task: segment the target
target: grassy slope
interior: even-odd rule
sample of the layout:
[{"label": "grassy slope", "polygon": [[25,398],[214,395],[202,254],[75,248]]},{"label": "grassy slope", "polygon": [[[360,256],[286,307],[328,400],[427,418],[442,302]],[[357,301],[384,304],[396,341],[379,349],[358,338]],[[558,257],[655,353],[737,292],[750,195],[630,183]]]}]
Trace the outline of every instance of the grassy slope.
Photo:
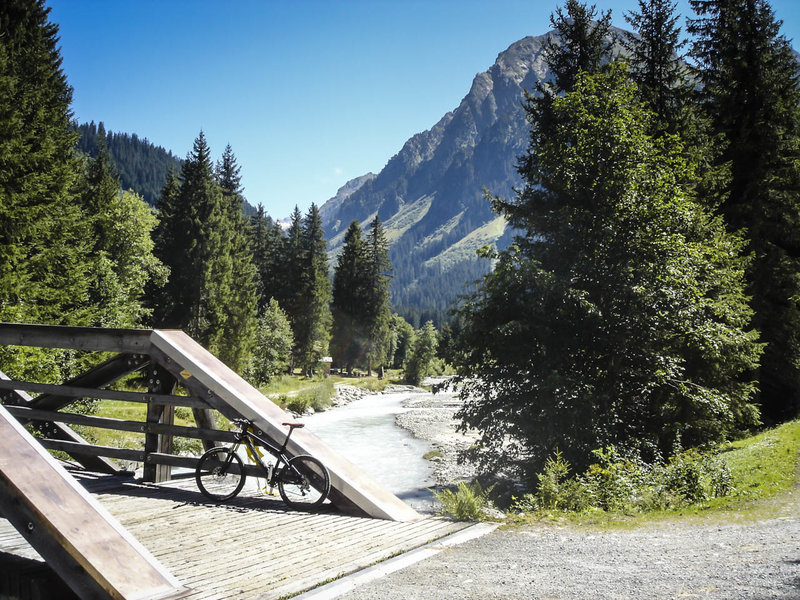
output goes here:
[{"label": "grassy slope", "polygon": [[634,527],[653,522],[667,521],[675,519],[698,519],[747,520],[773,518],[794,512],[800,503],[800,421],[793,421],[750,437],[729,443],[722,447],[719,455],[730,470],[733,477],[734,490],[731,495],[712,499],[702,503],[674,510],[649,512],[642,514],[593,512],[588,514],[579,514],[544,511],[513,517],[510,522],[512,526],[531,522],[552,521],[604,528]]}]

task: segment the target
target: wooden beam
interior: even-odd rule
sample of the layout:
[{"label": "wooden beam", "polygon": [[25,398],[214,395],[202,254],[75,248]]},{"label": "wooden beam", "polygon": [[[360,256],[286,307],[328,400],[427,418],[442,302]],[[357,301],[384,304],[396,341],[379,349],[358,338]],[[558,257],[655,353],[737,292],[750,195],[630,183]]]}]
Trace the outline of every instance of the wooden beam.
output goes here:
[{"label": "wooden beam", "polygon": [[[186,374],[185,380],[194,379],[206,389],[204,396],[210,405],[222,412],[231,411],[251,420],[263,431],[268,438],[279,443],[284,439],[286,432],[281,423],[292,418],[233,371],[183,332],[171,330],[154,330],[151,337],[151,344],[168,357],[174,365],[179,365]],[[419,514],[376,482],[360,469],[331,449],[312,433],[305,429],[296,431],[292,436],[288,451],[290,455],[311,454],[323,462],[331,475],[332,501],[343,510],[357,510],[370,516],[399,521],[413,521],[422,518]]]},{"label": "wooden beam", "polygon": [[119,329],[7,323],[0,323],[0,345],[12,345],[70,349],[99,352],[111,352],[148,354],[150,346],[149,337],[152,330],[140,329]]},{"label": "wooden beam", "polygon": [[208,439],[220,442],[231,443],[235,441],[234,433],[229,431],[153,423],[73,413],[41,410],[15,406],[6,406],[7,410],[19,420],[24,421],[45,421],[105,429],[143,433],[164,434],[176,437],[183,437],[195,439]]},{"label": "wooden beam", "polygon": [[[208,408],[208,404],[200,398],[167,394],[151,394],[147,392],[137,392],[78,387],[64,385],[48,384],[15,380],[0,380],[0,390],[20,390],[38,393],[49,393],[70,399],[63,405],[65,406],[78,398],[90,398],[116,400],[130,402],[145,403],[153,401],[163,405],[182,406],[193,408]],[[57,410],[64,406],[52,407],[39,405],[34,399],[32,405],[37,408]]]},{"label": "wooden beam", "polygon": [[[84,454],[94,456],[106,456],[118,459],[154,465],[160,464],[195,469],[200,457],[184,456],[154,452],[149,454],[139,450],[82,444],[77,444],[59,440],[47,439],[40,439],[41,444],[45,449],[58,450],[72,454]],[[264,478],[264,473],[258,466],[251,464],[245,464],[245,472],[248,476]]]},{"label": "wooden beam", "polygon": [[0,438],[4,443],[0,458],[0,511],[79,597],[103,600],[153,600],[182,597],[190,593],[84,489],[80,486],[4,408],[0,405]]},{"label": "wooden beam", "polygon": [[[44,409],[59,409],[74,401],[76,396],[71,391],[84,389],[95,390],[111,384],[123,377],[148,365],[150,361],[149,357],[144,355],[121,354],[113,357],[55,388],[51,392],[47,392],[33,400],[34,407]],[[96,396],[88,395],[84,397],[98,397]]]},{"label": "wooden beam", "polygon": [[[87,444],[88,442],[65,424],[51,422],[39,425],[39,429],[43,435],[73,442]],[[121,471],[115,464],[105,458],[81,456],[75,457],[78,462],[88,470],[103,473],[116,474]],[[0,400],[11,404],[28,406],[32,399],[23,391],[11,389],[4,394],[0,395]],[[8,381],[7,375],[0,371],[0,384]]]},{"label": "wooden beam", "polygon": [[[173,393],[177,383],[176,379],[165,369],[157,364],[153,364],[150,369],[148,394],[152,397],[156,395]],[[150,426],[157,424],[174,425],[174,406],[162,404],[152,400],[147,405],[147,422]],[[145,451],[147,455],[157,452],[167,454],[172,454],[172,436],[168,433],[163,434],[153,433],[152,429],[145,435]],[[171,476],[171,465],[144,463],[143,476],[144,481],[158,483],[170,480]]]}]

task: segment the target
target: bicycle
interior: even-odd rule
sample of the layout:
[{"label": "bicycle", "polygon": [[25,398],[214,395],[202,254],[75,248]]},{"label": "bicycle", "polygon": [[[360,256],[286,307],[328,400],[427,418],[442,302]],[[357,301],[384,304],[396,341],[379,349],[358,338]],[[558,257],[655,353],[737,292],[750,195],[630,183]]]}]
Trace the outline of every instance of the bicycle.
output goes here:
[{"label": "bicycle", "polygon": [[[195,471],[195,477],[199,489],[209,499],[219,502],[234,498],[243,488],[246,477],[243,460],[236,451],[243,443],[249,457],[263,471],[270,494],[276,485],[283,501],[291,508],[311,510],[317,508],[325,501],[330,491],[330,476],[324,465],[317,459],[309,455],[300,455],[290,458],[285,453],[292,431],[305,426],[300,423],[282,423],[290,428],[282,446],[278,447],[255,434],[253,422],[245,419],[235,419],[231,422],[240,428],[234,434],[235,441],[232,447],[219,446],[206,451],[200,458]],[[262,448],[277,459],[274,464],[264,464]]]}]

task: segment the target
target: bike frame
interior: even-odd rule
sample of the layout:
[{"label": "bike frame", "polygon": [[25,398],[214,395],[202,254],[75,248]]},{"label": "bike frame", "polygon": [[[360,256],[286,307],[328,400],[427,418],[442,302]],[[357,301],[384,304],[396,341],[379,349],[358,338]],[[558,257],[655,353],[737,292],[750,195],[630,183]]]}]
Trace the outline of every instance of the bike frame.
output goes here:
[{"label": "bike frame", "polygon": [[[240,438],[231,451],[235,452],[239,445],[243,443],[246,447],[250,456],[265,472],[268,485],[273,486],[277,481],[278,475],[283,473],[289,466],[289,458],[286,456],[285,451],[290,437],[293,430],[290,429],[282,445],[279,447],[260,437],[248,428],[241,431]],[[274,465],[265,464],[257,447],[264,447],[270,455],[276,458]],[[283,467],[279,469],[280,464],[283,463]],[[296,475],[300,474],[295,471]]]}]

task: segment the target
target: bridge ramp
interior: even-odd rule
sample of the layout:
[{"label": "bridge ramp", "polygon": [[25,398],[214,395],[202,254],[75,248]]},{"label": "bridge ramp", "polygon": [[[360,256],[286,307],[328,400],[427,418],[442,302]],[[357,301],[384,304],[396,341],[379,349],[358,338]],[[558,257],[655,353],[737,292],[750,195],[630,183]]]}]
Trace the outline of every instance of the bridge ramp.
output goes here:
[{"label": "bridge ramp", "polygon": [[86,491],[79,485],[17,421],[4,407],[0,406],[0,437],[3,441],[3,451],[0,455],[0,511],[71,588],[82,598],[125,600],[163,600],[183,597],[191,591],[184,587]]}]

